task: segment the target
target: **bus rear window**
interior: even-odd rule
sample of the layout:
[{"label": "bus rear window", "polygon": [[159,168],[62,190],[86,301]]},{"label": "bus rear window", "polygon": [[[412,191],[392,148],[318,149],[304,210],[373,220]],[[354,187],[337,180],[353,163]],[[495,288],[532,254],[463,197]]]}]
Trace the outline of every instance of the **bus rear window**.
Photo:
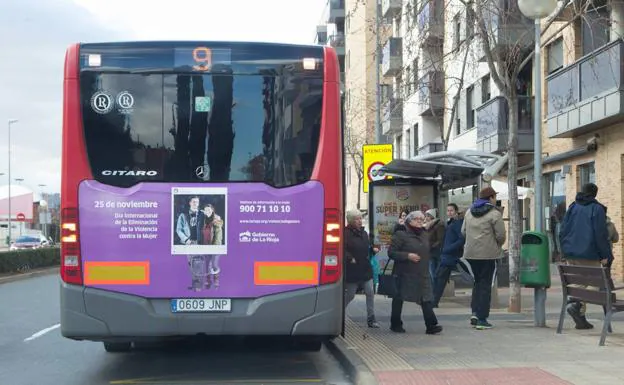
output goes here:
[{"label": "bus rear window", "polygon": [[88,159],[95,179],[106,184],[123,187],[146,181],[157,182],[263,182],[276,187],[292,186],[309,180],[313,170],[319,139],[322,110],[322,79],[288,72],[285,68],[276,75],[274,71],[267,75],[205,74],[143,74],[82,72],[80,77],[84,130]]}]

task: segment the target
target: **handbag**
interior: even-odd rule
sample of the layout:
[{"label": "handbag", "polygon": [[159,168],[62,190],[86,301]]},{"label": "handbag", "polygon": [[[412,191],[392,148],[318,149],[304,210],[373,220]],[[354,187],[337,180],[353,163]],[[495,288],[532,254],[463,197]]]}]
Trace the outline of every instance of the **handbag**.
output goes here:
[{"label": "handbag", "polygon": [[399,295],[399,277],[395,274],[387,274],[388,267],[390,264],[388,259],[381,274],[379,275],[379,279],[378,294],[384,295],[393,298]]}]

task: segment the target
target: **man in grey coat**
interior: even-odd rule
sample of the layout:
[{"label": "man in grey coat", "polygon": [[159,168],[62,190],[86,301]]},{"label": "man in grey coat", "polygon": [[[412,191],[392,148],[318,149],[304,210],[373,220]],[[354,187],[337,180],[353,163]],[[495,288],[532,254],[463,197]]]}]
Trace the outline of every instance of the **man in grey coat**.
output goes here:
[{"label": "man in grey coat", "polygon": [[491,300],[491,288],[494,277],[496,265],[496,260],[502,257],[502,247],[506,240],[506,231],[501,212],[496,205],[496,191],[491,187],[485,187],[479,193],[479,197],[466,213],[461,231],[465,239],[464,258],[470,263],[474,276],[474,284],[472,292],[472,309],[471,324],[478,330],[490,329],[494,326],[488,322]]}]

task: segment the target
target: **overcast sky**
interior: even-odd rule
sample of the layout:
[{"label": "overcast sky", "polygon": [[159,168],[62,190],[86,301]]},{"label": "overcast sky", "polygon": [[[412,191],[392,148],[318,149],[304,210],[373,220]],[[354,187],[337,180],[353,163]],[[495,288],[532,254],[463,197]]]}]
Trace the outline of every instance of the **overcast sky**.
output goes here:
[{"label": "overcast sky", "polygon": [[24,178],[22,184],[36,192],[41,191],[39,184],[45,184],[45,192],[60,192],[60,173],[63,63],[66,47],[75,42],[134,40],[245,40],[311,44],[314,40],[315,28],[322,20],[327,0],[181,0],[160,3],[150,0],[0,0],[0,140],[0,174],[0,185],[7,184],[8,142],[7,119],[19,119],[11,128],[12,178]]}]

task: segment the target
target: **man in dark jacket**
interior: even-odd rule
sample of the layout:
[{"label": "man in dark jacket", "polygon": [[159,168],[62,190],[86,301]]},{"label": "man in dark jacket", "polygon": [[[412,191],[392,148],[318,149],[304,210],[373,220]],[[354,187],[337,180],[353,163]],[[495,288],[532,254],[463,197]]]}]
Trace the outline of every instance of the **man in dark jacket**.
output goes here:
[{"label": "man in dark jacket", "polygon": [[[606,207],[596,200],[598,188],[595,184],[589,183],[583,186],[582,191],[577,194],[575,201],[569,207],[563,219],[559,236],[562,250],[566,263],[574,265],[591,266],[607,266],[613,259],[606,217]],[[577,329],[590,329],[594,326],[588,322],[585,316],[585,303],[579,302],[572,302],[567,306],[567,311],[575,322]]]},{"label": "man in dark jacket", "polygon": [[380,328],[376,320],[374,309],[374,286],[372,265],[370,259],[371,246],[368,235],[362,225],[362,213],[358,210],[352,210],[347,212],[347,226],[345,230],[345,267],[346,275],[345,298],[345,308],[354,298],[358,287],[363,286],[366,298],[367,316],[368,326],[372,328]]},{"label": "man in dark jacket", "polygon": [[465,240],[461,233],[461,229],[463,222],[463,218],[459,215],[458,206],[454,203],[449,203],[447,207],[447,215],[448,219],[441,255],[440,264],[436,272],[436,278],[434,281],[434,306],[437,307],[442,296],[445,288],[450,279],[451,273],[456,267],[463,254],[463,248]]}]

